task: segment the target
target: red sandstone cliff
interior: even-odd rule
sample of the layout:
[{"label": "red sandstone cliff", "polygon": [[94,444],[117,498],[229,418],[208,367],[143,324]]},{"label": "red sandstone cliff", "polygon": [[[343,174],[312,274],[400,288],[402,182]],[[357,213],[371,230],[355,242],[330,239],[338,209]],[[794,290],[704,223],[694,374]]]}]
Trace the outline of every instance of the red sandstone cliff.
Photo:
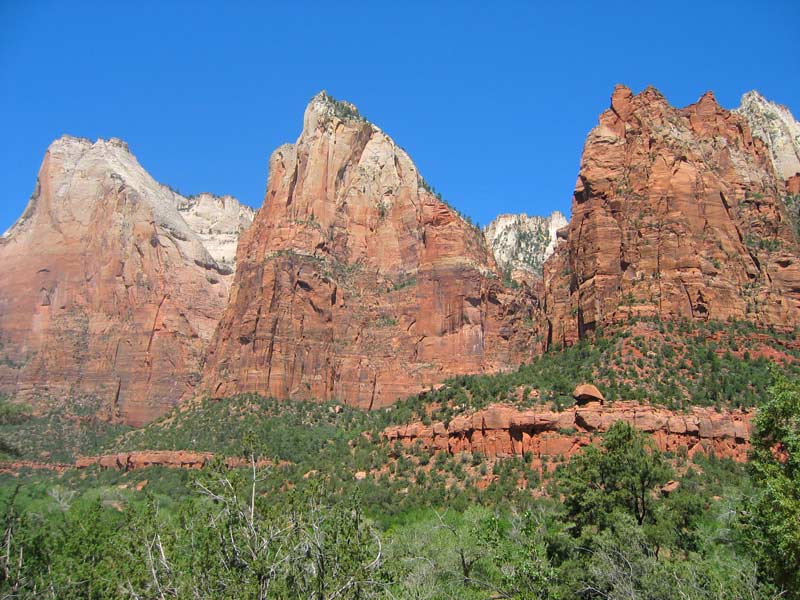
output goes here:
[{"label": "red sandstone cliff", "polygon": [[230,269],[221,269],[177,211],[179,196],[153,180],[138,163],[125,144],[118,140],[96,142],[64,136],[49,147],[41,166],[35,191],[22,218],[0,240],[0,390],[24,399],[45,398],[100,410],[101,416],[139,425],[163,413],[198,381],[201,357],[228,299]]},{"label": "red sandstone cliff", "polygon": [[671,107],[657,90],[648,88],[638,95],[619,85],[612,94],[611,107],[601,115],[598,125],[587,137],[573,200],[571,220],[562,242],[544,267],[545,301],[552,343],[571,343],[595,327],[636,315],[680,316],[698,319],[747,319],[765,325],[792,327],[800,323],[800,269],[797,243],[782,200],[786,187],[775,172],[763,142],[752,137],[745,118],[721,108],[710,92],[684,110]]},{"label": "red sandstone cliff", "polygon": [[381,406],[456,374],[494,371],[515,365],[538,351],[530,324],[536,307],[526,292],[510,292],[500,285],[497,269],[480,233],[430,192],[408,155],[376,126],[362,119],[352,105],[335,101],[323,92],[312,99],[305,112],[303,131],[296,144],[282,146],[271,156],[269,181],[264,206],[240,244],[237,257],[238,266],[229,304],[209,350],[204,373],[204,392],[219,396],[251,391],[283,398],[336,399],[366,408]]}]

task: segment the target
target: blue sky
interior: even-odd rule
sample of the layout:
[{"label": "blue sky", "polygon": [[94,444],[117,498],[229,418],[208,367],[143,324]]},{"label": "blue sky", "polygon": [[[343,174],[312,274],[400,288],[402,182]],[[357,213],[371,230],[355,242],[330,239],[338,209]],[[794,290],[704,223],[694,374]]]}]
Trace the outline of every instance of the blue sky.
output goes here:
[{"label": "blue sky", "polygon": [[34,187],[37,170],[48,144],[63,133],[92,138],[123,137],[152,176],[185,192],[229,193],[254,206],[261,205],[266,182],[268,156],[279,144],[297,139],[306,102],[320,89],[353,103],[408,151],[427,180],[454,205],[484,225],[500,212],[548,213],[555,208],[568,213],[584,138],[608,103],[614,84],[623,82],[637,92],[652,83],[675,105],[688,105],[710,88],[724,107],[735,107],[742,93],[754,88],[800,115],[800,80],[798,76],[800,1],[763,1],[618,3],[614,2],[276,2],[65,2],[0,0],[0,178],[3,194],[0,210],[0,232],[14,223]]}]

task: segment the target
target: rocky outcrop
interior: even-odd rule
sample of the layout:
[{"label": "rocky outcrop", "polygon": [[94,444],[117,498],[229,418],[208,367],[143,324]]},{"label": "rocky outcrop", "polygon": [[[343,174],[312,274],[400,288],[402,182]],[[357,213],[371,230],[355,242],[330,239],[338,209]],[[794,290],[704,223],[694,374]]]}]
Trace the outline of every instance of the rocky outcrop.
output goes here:
[{"label": "rocky outcrop", "polygon": [[556,243],[556,232],[568,224],[567,220],[560,212],[556,211],[547,217],[531,216],[524,214],[501,214],[484,228],[484,235],[497,263],[502,270],[510,275],[512,279],[526,280],[530,275],[541,276],[543,263],[554,251]]},{"label": "rocky outcrop", "polygon": [[760,138],[765,144],[776,172],[782,179],[786,180],[795,175],[800,173],[800,124],[795,119],[787,107],[768,101],[756,91],[750,91],[742,96],[740,107],[733,111],[744,117],[750,127],[753,136]]},{"label": "rocky outcrop", "polygon": [[254,210],[230,196],[215,196],[206,192],[189,197],[176,196],[176,202],[179,213],[188,226],[192,229],[219,266],[232,274],[235,269],[236,252],[240,235],[250,227],[254,217]]},{"label": "rocky outcrop", "polygon": [[115,139],[97,142],[65,136],[52,144],[45,155],[32,199],[21,218],[0,240],[0,390],[23,400],[33,399],[72,403],[80,411],[99,409],[102,417],[138,425],[164,413],[198,382],[202,354],[215,329],[228,298],[230,271],[219,264],[177,210],[183,199],[151,179],[124,143]]},{"label": "rocky outcrop", "polygon": [[431,452],[447,452],[451,454],[480,452],[490,457],[509,457],[530,454],[533,463],[540,466],[551,458],[569,458],[590,444],[597,443],[614,422],[622,420],[651,435],[658,449],[675,453],[686,453],[690,458],[699,453],[743,462],[748,457],[752,413],[742,411],[718,412],[711,408],[696,407],[685,413],[677,413],[660,408],[631,402],[617,402],[602,407],[598,403],[585,407],[578,406],[559,412],[538,408],[521,410],[504,404],[496,404],[475,413],[456,416],[448,423],[436,422],[428,426],[420,422],[386,428],[381,438],[390,445],[399,442],[408,448],[417,444]]},{"label": "rocky outcrop", "polygon": [[[146,450],[142,451],[121,452],[116,454],[81,457],[76,460],[74,467],[80,469],[96,466],[103,468],[128,471],[155,466],[169,468],[200,469],[210,464],[216,455],[210,452],[200,452],[176,450]],[[252,465],[245,457],[224,457],[223,462],[229,468],[243,467]],[[260,459],[254,462],[257,468],[261,468],[275,465],[275,461]],[[289,464],[284,462],[280,464]]]},{"label": "rocky outcrop", "polygon": [[599,326],[637,316],[686,317],[696,319],[741,319],[783,328],[797,326],[800,316],[800,265],[796,238],[782,200],[785,186],[776,174],[763,141],[753,137],[744,118],[721,108],[710,92],[685,109],[673,109],[656,89],[648,88],[638,95],[619,85],[612,94],[611,107],[601,115],[598,125],[587,137],[573,200],[571,222],[553,256],[545,263],[544,284],[550,343],[571,343]]},{"label": "rocky outcrop", "polygon": [[591,403],[597,403],[601,405],[605,403],[605,398],[595,385],[591,384],[578,384],[573,391],[573,397],[579,405],[585,405]]},{"label": "rocky outcrop", "polygon": [[528,291],[506,291],[481,233],[433,195],[407,154],[376,126],[363,119],[352,104],[335,101],[323,92],[312,99],[305,112],[303,131],[296,144],[282,146],[272,154],[265,203],[239,244],[236,275],[229,304],[207,355],[202,391],[217,397],[252,391],[281,398],[334,399],[365,408],[381,406],[456,374],[495,371],[515,365],[539,351],[531,324],[537,308]]}]

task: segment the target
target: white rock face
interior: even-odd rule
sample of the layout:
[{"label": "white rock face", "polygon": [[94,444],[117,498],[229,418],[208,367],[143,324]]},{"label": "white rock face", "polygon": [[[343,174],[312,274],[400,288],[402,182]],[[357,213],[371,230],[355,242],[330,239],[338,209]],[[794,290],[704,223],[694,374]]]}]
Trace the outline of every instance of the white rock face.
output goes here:
[{"label": "white rock face", "polygon": [[764,98],[756,91],[750,91],[742,96],[740,107],[734,110],[746,118],[754,136],[758,137],[765,142],[770,152],[774,167],[778,175],[786,179],[800,172],[800,125],[786,107],[769,101]]},{"label": "white rock face", "polygon": [[[87,139],[65,135],[53,142],[48,149],[48,154],[61,165],[57,180],[47,184],[56,187],[54,202],[48,209],[48,218],[57,226],[75,223],[90,227],[94,218],[95,204],[87,200],[104,197],[106,189],[130,190],[133,202],[140,202],[150,210],[155,228],[154,234],[168,238],[169,242],[175,245],[185,259],[210,268],[218,268],[216,262],[195,233],[178,212],[177,207],[183,197],[154,180],[146,170],[141,166],[124,141],[114,138],[92,142]],[[2,237],[6,240],[26,234],[29,228],[29,220],[36,211],[39,193],[35,193],[22,216]],[[120,210],[119,215],[128,213]]]},{"label": "white rock face", "polygon": [[[254,211],[230,196],[218,197],[206,193],[188,198],[159,183],[141,166],[124,141],[114,138],[92,142],[87,139],[65,135],[53,142],[48,151],[62,166],[56,192],[56,203],[48,209],[48,218],[57,224],[79,222],[88,225],[93,218],[94,205],[90,202],[73,202],[74,198],[98,198],[104,194],[98,186],[126,188],[135,192],[135,200],[149,207],[154,220],[155,232],[176,246],[185,259],[228,275],[233,272],[239,236],[252,223]],[[7,241],[16,236],[24,235],[29,228],[29,221],[36,209],[38,195],[34,194],[23,215],[1,238]]]},{"label": "white rock face", "polygon": [[176,196],[177,208],[186,223],[198,236],[209,253],[221,267],[232,270],[235,268],[236,252],[240,235],[253,224],[254,210],[230,196],[215,196],[206,192],[190,197]]},{"label": "white rock face", "polygon": [[561,212],[555,211],[549,217],[529,216],[525,214],[504,214],[499,216],[484,228],[484,235],[499,266],[505,270],[520,270],[541,275],[543,262],[553,253],[556,242],[556,231],[569,223]]}]

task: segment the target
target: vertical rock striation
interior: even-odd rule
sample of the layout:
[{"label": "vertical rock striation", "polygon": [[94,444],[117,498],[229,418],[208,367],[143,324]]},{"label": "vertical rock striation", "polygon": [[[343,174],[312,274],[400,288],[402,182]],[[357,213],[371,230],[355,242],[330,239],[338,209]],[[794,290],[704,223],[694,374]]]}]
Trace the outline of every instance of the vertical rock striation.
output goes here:
[{"label": "vertical rock striation", "polygon": [[720,107],[710,92],[685,109],[673,109],[659,92],[651,87],[636,95],[622,85],[615,88],[610,105],[586,140],[566,239],[544,266],[545,299],[551,343],[570,343],[599,326],[636,316],[686,317],[696,319],[747,319],[760,324],[788,328],[798,325],[800,314],[800,267],[796,238],[783,201],[785,186],[773,168],[770,152],[761,140],[752,136],[745,118]]},{"label": "vertical rock striation", "polygon": [[54,142],[45,154],[33,196],[23,216],[0,240],[0,346],[0,389],[23,399],[47,399],[85,410],[99,410],[102,417],[139,425],[165,412],[198,382],[201,356],[215,329],[228,298],[230,271],[221,267],[177,209],[186,200],[151,179],[124,143],[115,139],[97,142],[65,136]]},{"label": "vertical rock striation", "polygon": [[512,293],[502,287],[496,266],[481,234],[431,193],[408,155],[377,127],[362,118],[353,105],[332,99],[323,92],[312,99],[305,112],[303,131],[296,144],[281,146],[271,157],[268,187],[263,207],[239,245],[236,274],[229,303],[207,355],[203,390],[216,397],[251,391],[283,398],[334,399],[367,408],[379,407],[455,374],[493,371],[514,365],[536,352],[532,322],[537,306],[526,291]]}]

